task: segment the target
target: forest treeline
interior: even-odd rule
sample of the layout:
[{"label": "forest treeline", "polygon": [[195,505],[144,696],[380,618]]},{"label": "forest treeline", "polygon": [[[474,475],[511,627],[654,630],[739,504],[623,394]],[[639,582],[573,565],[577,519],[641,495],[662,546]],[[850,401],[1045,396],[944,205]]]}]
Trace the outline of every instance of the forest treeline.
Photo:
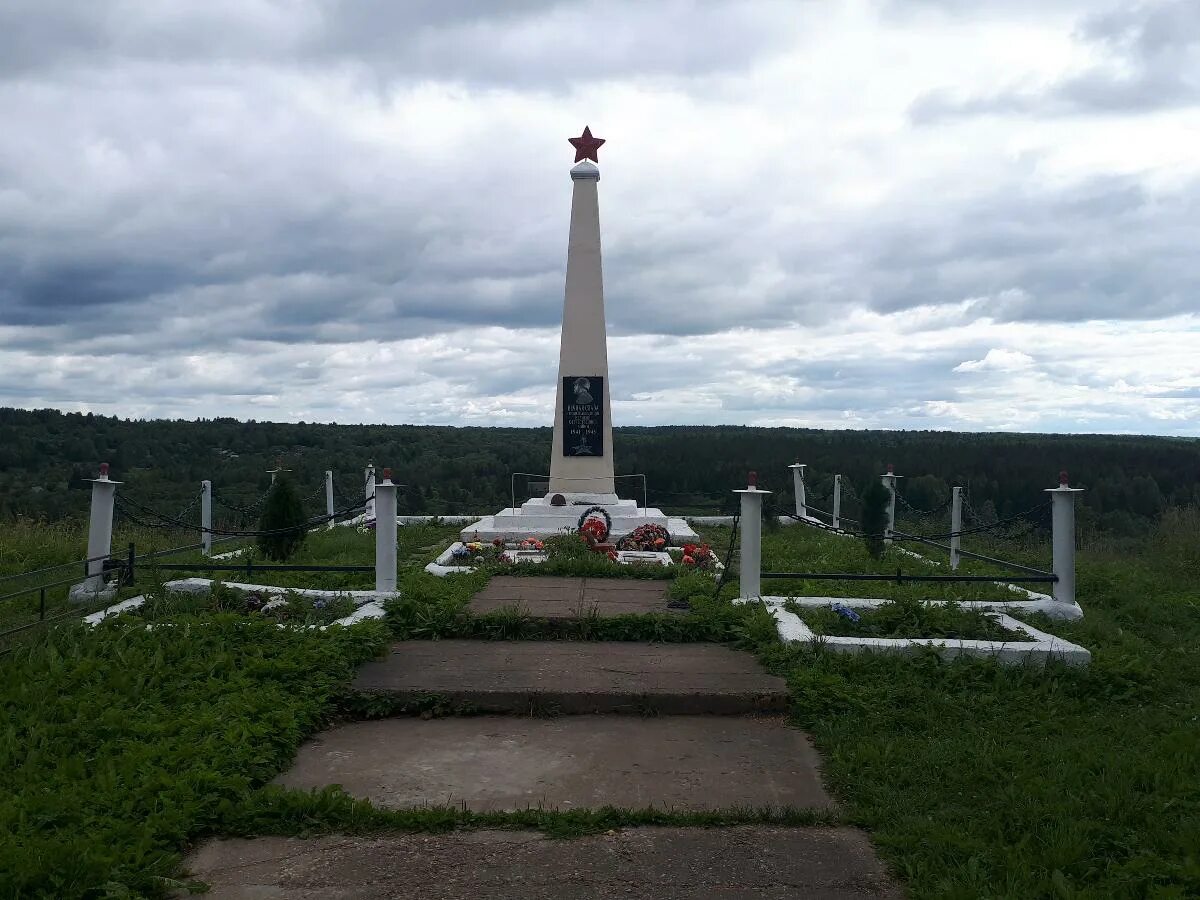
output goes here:
[{"label": "forest treeline", "polygon": [[[124,498],[193,522],[200,479],[211,479],[222,510],[252,504],[270,484],[269,470],[282,463],[314,514],[324,510],[323,471],[334,469],[340,502],[359,499],[366,462],[392,467],[394,480],[404,484],[399,500],[401,513],[489,513],[509,504],[512,472],[548,472],[551,429],[270,423],[223,418],[199,420],[133,420],[56,411],[0,408],[0,518],[85,519],[89,484],[101,462],[108,462]],[[1041,503],[1062,468],[1069,471],[1072,484],[1088,489],[1081,497],[1081,524],[1117,534],[1137,534],[1156,520],[1168,506],[1200,505],[1200,443],[1197,439],[1129,436],[833,430],[723,426],[665,426],[614,429],[617,472],[645,474],[650,503],[672,512],[714,512],[730,509],[733,488],[745,486],[748,470],[757,470],[760,486],[774,491],[775,505],[791,504],[790,462],[807,463],[810,500],[817,506],[828,497],[833,473],[844,475],[848,495],[894,463],[905,499],[918,509],[943,509],[951,485],[966,485],[974,510],[984,517],[1004,518]],[[517,502],[544,488],[544,478],[517,478]],[[621,480],[621,495],[641,500],[640,480]]]}]

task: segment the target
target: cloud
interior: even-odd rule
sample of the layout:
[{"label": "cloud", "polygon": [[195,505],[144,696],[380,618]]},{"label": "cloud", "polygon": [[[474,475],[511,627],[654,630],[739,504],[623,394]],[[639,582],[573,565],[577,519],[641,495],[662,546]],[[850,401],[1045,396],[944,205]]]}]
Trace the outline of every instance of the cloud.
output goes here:
[{"label": "cloud", "polygon": [[967,360],[954,367],[953,372],[971,372],[988,371],[1011,372],[1030,368],[1034,363],[1033,357],[1021,351],[1001,348],[989,349],[984,358],[976,360]]},{"label": "cloud", "polygon": [[23,76],[59,69],[88,69],[116,63],[257,64],[351,68],[362,78],[384,86],[394,80],[431,79],[479,85],[561,90],[573,82],[628,76],[674,77],[742,68],[767,53],[784,48],[798,25],[798,16],[780,16],[774,3],[739,0],[669,0],[652,4],[623,0],[566,3],[559,0],[405,0],[402,4],[380,0],[178,0],[166,5],[134,0],[85,5],[69,0],[14,0],[0,9],[0,71]]},{"label": "cloud", "polygon": [[958,116],[944,128],[913,127],[912,101],[952,81],[980,98],[1010,90],[995,74],[1029,67],[1044,84],[1125,59],[1141,73],[1193,57],[1185,26],[1150,9],[1095,17],[1085,4],[798,4],[710,2],[355,3],[309,0],[119,3],[10,2],[0,16],[0,185],[0,404],[49,405],[134,415],[237,415],[297,420],[548,423],[557,360],[570,192],[568,136],[586,124],[608,141],[601,154],[605,289],[617,423],[734,422],[810,424],[830,427],[1065,428],[1191,433],[1200,369],[1182,346],[1196,339],[1200,268],[1193,246],[1200,173],[1185,109],[1154,118],[1134,110],[1086,120],[1031,107],[1026,122]]},{"label": "cloud", "polygon": [[1100,60],[1032,86],[1015,85],[988,92],[967,95],[956,89],[937,88],[920,95],[908,111],[912,122],[923,125],[978,115],[1065,116],[1099,114],[1143,115],[1164,110],[1187,108],[1200,105],[1200,6],[1191,0],[1167,0],[1131,5],[1083,17],[1076,34]]}]

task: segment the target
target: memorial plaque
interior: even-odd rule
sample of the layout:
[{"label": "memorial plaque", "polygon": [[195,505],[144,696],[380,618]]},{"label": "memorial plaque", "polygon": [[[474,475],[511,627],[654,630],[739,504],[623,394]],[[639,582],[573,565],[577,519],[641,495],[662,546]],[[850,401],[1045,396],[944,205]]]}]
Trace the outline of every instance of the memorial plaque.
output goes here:
[{"label": "memorial plaque", "polygon": [[603,376],[563,376],[563,455],[567,457],[579,457],[584,456],[601,457],[605,455],[603,419],[604,407]]}]

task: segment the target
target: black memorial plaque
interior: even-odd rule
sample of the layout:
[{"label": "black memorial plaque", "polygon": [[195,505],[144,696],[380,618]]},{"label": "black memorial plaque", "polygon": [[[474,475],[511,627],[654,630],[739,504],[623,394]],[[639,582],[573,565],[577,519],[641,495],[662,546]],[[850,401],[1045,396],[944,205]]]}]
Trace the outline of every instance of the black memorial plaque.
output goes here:
[{"label": "black memorial plaque", "polygon": [[604,385],[602,376],[564,376],[563,381],[563,454],[567,457],[593,456],[602,457],[605,453],[603,437],[604,431],[603,412]]}]

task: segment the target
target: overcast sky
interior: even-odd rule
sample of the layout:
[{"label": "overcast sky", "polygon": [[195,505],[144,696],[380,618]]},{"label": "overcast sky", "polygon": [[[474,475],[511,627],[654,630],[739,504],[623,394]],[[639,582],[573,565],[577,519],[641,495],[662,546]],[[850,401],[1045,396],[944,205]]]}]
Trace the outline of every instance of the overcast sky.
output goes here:
[{"label": "overcast sky", "polygon": [[351,422],[548,425],[552,420],[573,158],[567,139],[587,125],[602,138],[600,199],[615,424],[685,423],[1200,434],[1200,3],[1084,0],[884,0],[853,2],[449,0],[0,0],[0,404],[147,417],[215,417]]}]

